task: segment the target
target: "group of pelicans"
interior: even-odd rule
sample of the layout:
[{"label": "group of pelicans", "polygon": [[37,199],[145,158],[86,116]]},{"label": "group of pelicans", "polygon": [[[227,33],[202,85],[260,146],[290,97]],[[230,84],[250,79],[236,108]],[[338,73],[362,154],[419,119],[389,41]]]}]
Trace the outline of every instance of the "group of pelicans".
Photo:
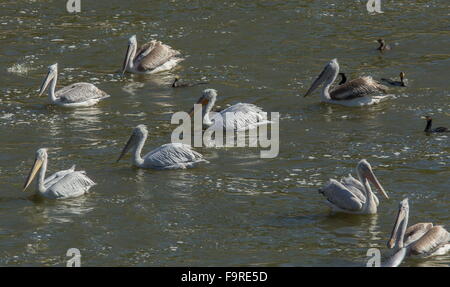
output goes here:
[{"label": "group of pelicans", "polygon": [[[408,199],[404,199],[400,204],[399,210],[388,246],[395,249],[394,255],[384,262],[382,266],[398,266],[407,255],[419,255],[426,256],[445,253],[450,247],[450,234],[441,226],[435,226],[431,223],[419,223],[407,228],[409,213]],[[348,106],[362,106],[375,104],[389,97],[380,93],[387,93],[387,87],[369,76],[361,77],[348,81],[345,73],[340,73],[338,59],[332,59],[323,69],[304,96],[308,96],[322,84],[320,95],[323,102]],[[361,160],[356,167],[357,180],[350,175],[339,181],[332,179],[318,191],[326,198],[326,202],[334,211],[355,214],[375,214],[380,201],[372,191],[369,182],[385,197],[389,197],[374,174],[370,165],[366,160]],[[130,137],[119,156],[118,162],[128,151],[132,150],[132,162],[136,167],[159,169],[183,169],[193,167],[199,163],[209,163],[201,154],[195,151],[188,145],[180,143],[169,143],[161,146],[142,156],[142,150],[148,135],[147,127],[141,124],[134,128]],[[82,171],[75,171],[75,165],[69,169],[57,172],[45,179],[48,160],[47,148],[37,149],[35,160],[24,186],[24,192],[39,172],[37,183],[38,194],[47,198],[58,199],[78,197],[88,192],[95,183]],[[128,46],[122,68],[122,76],[125,72],[145,74],[152,74],[170,70],[183,60],[178,51],[163,43],[153,40],[138,48],[136,36],[129,37]],[[202,106],[202,119],[205,126],[217,125],[224,129],[247,130],[267,120],[261,116],[262,109],[252,104],[240,103],[227,107],[212,116],[211,111],[216,101],[217,91],[213,89],[205,89],[197,103]],[[70,85],[56,91],[58,72],[58,65],[54,64],[48,67],[48,73],[39,91],[41,96],[50,84],[47,95],[52,103],[59,106],[73,108],[93,106],[110,95],[91,84],[82,82]],[[380,79],[391,86],[406,87],[405,74],[400,72],[400,81]],[[426,133],[448,132],[448,129],[441,127],[432,129],[432,118],[427,116]],[[229,121],[223,121],[221,116],[231,111],[238,116],[231,127]],[[181,83],[176,77],[171,87],[187,87],[203,83]],[[379,50],[382,54],[391,49],[381,38]],[[339,75],[342,79],[336,87],[331,87]]]},{"label": "group of pelicans", "polygon": [[[400,265],[406,256],[414,256],[425,257],[446,254],[450,249],[450,234],[442,225],[433,225],[433,223],[418,223],[408,227],[409,209],[408,199],[406,198],[400,202],[398,213],[391,236],[388,242],[388,247],[395,252],[380,265],[386,267],[395,267]],[[351,214],[376,214],[379,203],[379,199],[373,192],[370,186],[371,182],[379,192],[387,199],[389,198],[386,192],[378,180],[373,171],[371,166],[367,160],[363,159],[357,163],[356,170],[357,180],[351,175],[343,178],[339,181],[332,179],[323,187],[318,190],[326,199],[326,202],[333,211]]]}]

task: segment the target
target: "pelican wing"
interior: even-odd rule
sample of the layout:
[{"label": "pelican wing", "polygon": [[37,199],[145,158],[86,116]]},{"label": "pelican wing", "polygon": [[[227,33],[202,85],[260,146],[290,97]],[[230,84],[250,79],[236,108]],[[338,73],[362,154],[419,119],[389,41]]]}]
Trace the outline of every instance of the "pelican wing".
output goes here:
[{"label": "pelican wing", "polygon": [[364,188],[362,184],[356,179],[351,175],[349,173],[348,177],[345,177],[341,179],[341,184],[345,186],[348,189],[363,202],[366,200],[365,194],[363,192]]},{"label": "pelican wing", "polygon": [[203,156],[199,153],[193,150],[190,145],[179,143],[171,143],[160,146],[159,148],[155,149],[144,156],[146,162],[150,162],[152,166],[162,168],[173,166],[178,164],[189,163],[193,163],[203,161]]},{"label": "pelican wing", "polygon": [[330,93],[330,97],[334,100],[348,100],[360,97],[364,97],[376,92],[381,92],[386,93],[388,89],[387,87],[381,84],[374,80],[370,77],[361,77],[363,78],[358,78],[345,83],[334,88]]},{"label": "pelican wing", "polygon": [[65,87],[61,89],[56,92],[56,96],[61,102],[66,103],[78,103],[86,101],[92,99],[100,99],[105,98],[110,96],[100,89],[99,89],[94,85],[89,83],[85,83],[81,82],[82,83],[76,83]]},{"label": "pelican wing", "polygon": [[171,47],[162,43],[158,41],[153,41],[145,45],[149,45],[145,48],[141,48],[140,53],[136,59],[137,69],[140,71],[152,70],[163,64],[172,58],[180,54],[180,52],[171,48]]},{"label": "pelican wing", "polygon": [[405,246],[407,246],[416,241],[419,239],[433,227],[433,223],[418,223],[416,224],[411,226],[407,228],[404,237],[404,242]]},{"label": "pelican wing", "polygon": [[[342,178],[341,183],[342,184],[348,189],[357,197],[362,201],[360,202],[364,202],[366,201],[366,197],[364,192],[364,188],[360,181],[356,179],[351,175],[349,173],[349,176],[347,177]],[[376,195],[374,193],[373,196],[375,202],[377,206],[379,205],[379,201]]]},{"label": "pelican wing", "polygon": [[238,103],[220,111],[221,117],[213,117],[212,120],[217,120],[222,121],[223,128],[226,129],[245,130],[250,128],[255,127],[255,125],[267,122],[267,117],[261,108],[255,105],[246,103]]},{"label": "pelican wing", "polygon": [[330,203],[341,209],[351,211],[360,211],[363,206],[363,202],[354,194],[342,184],[334,179],[330,179],[327,185],[320,189],[319,190],[320,193],[323,194]]},{"label": "pelican wing", "polygon": [[95,184],[91,179],[86,176],[84,171],[76,171],[67,174],[54,184],[50,186],[46,193],[49,197],[56,198],[65,198],[76,197],[82,195],[88,191],[91,187],[95,185]]},{"label": "pelican wing", "polygon": [[44,182],[44,187],[47,188],[51,186],[61,179],[61,178],[70,173],[74,172],[76,166],[74,164],[70,169],[59,171],[46,178]]},{"label": "pelican wing", "polygon": [[449,233],[441,226],[434,226],[427,231],[422,237],[410,245],[410,252],[415,255],[426,255],[424,256],[430,255],[440,247],[445,244],[449,242],[450,238],[449,237]]},{"label": "pelican wing", "polygon": [[146,43],[139,48],[134,59],[135,63],[138,63],[152,51],[156,44],[156,41],[154,40],[151,41]]}]

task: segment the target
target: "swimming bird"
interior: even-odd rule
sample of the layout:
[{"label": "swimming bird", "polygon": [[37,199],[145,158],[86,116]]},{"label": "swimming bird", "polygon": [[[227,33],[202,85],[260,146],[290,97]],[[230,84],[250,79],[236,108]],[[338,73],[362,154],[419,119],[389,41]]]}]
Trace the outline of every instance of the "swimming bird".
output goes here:
[{"label": "swimming bird", "polygon": [[439,133],[450,132],[450,131],[448,128],[444,127],[439,127],[432,129],[432,119],[430,116],[426,116],[421,118],[426,119],[427,123],[425,128],[424,131],[424,132],[429,133]]},{"label": "swimming bird", "polygon": [[173,143],[165,144],[153,150],[142,157],[141,156],[142,150],[148,135],[148,132],[146,126],[141,124],[135,127],[129,139],[117,160],[117,162],[132,148],[132,161],[133,165],[142,168],[161,169],[159,170],[168,169],[184,169],[192,167],[201,162],[208,163],[201,154],[193,150],[190,145],[179,143]]},{"label": "swimming bird", "polygon": [[351,80],[330,90],[331,85],[336,79],[339,73],[339,65],[337,59],[333,59],[325,66],[323,70],[311,86],[304,96],[305,97],[309,95],[323,83],[323,87],[321,93],[322,102],[344,105],[345,106],[360,106],[376,104],[387,98],[389,96],[370,96],[377,92],[387,93],[387,87],[379,83],[368,76]]},{"label": "swimming bird", "polygon": [[446,254],[450,249],[450,233],[442,226],[431,223],[418,223],[407,228],[409,216],[409,206],[408,197],[400,202],[397,217],[388,244],[388,248],[393,249],[395,253],[382,264],[382,266],[389,267],[396,267],[401,264],[405,257],[411,256],[426,257]]},{"label": "swimming bird", "polygon": [[391,49],[390,45],[386,44],[385,40],[383,39],[378,39],[377,42],[381,45],[376,49],[378,50],[383,53],[383,52],[391,50]]},{"label": "swimming bird", "polygon": [[107,93],[99,89],[94,85],[90,83],[81,82],[69,85],[55,92],[58,74],[58,65],[57,63],[48,67],[48,73],[39,91],[39,97],[46,90],[47,86],[51,83],[48,94],[50,101],[54,104],[59,106],[71,108],[84,107],[88,107],[96,104],[103,99],[110,97]]},{"label": "swimming bird", "polygon": [[407,87],[404,79],[405,75],[405,73],[404,72],[400,72],[399,77],[400,77],[400,81],[397,81],[389,79],[382,78],[381,80],[393,86]]},{"label": "swimming bird", "polygon": [[370,164],[364,159],[359,161],[356,167],[356,171],[359,181],[350,175],[339,182],[331,178],[328,183],[318,191],[326,198],[326,204],[330,206],[333,211],[354,214],[376,214],[379,201],[375,194],[373,193],[369,184],[369,180],[377,188],[380,193],[388,199],[389,198],[373,172]]},{"label": "swimming bird", "polygon": [[[212,109],[216,101],[217,95],[217,91],[214,89],[205,89],[196,104],[200,104],[202,108],[202,118],[204,127],[215,129],[219,129],[241,131],[252,129],[259,125],[271,123],[267,119],[266,113],[259,107],[255,105],[246,103],[238,103],[224,109],[219,112],[212,112]],[[195,105],[190,113],[191,117],[195,111]]]},{"label": "swimming bird", "polygon": [[159,41],[153,40],[144,44],[138,49],[136,37],[135,34],[129,38],[129,42],[122,68],[122,76],[127,71],[131,73],[148,74],[152,74],[170,70],[176,66],[180,62],[185,59],[178,57],[176,57],[181,53],[165,44],[163,44]]},{"label": "swimming bird", "polygon": [[191,87],[199,85],[208,84],[208,82],[202,82],[192,83],[188,83],[180,82],[178,77],[175,77],[174,81],[172,85],[173,88],[178,88]]},{"label": "swimming bird", "polygon": [[78,197],[88,192],[91,187],[96,184],[86,175],[85,171],[75,171],[75,164],[70,169],[57,172],[45,179],[46,169],[47,171],[48,156],[46,148],[41,148],[37,150],[34,164],[26,180],[23,190],[24,192],[31,183],[39,170],[39,177],[37,183],[37,188],[38,194],[44,197],[52,199],[62,199]]}]

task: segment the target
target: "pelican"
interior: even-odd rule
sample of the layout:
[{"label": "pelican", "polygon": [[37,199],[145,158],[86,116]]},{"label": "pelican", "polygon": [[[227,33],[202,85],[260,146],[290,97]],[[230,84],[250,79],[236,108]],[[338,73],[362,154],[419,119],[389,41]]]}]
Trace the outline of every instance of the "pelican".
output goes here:
[{"label": "pelican", "polygon": [[92,186],[96,185],[90,178],[86,176],[85,171],[75,171],[75,164],[70,169],[57,172],[45,179],[45,174],[47,169],[48,157],[46,148],[41,148],[37,150],[34,164],[26,180],[23,190],[24,192],[31,183],[39,170],[39,177],[37,183],[37,188],[38,194],[44,197],[52,199],[62,199],[78,197],[88,192]]},{"label": "pelican", "polygon": [[393,86],[406,87],[405,78],[405,74],[404,72],[400,72],[399,77],[400,77],[400,81],[397,81],[389,79],[382,78],[381,80]]},{"label": "pelican", "polygon": [[155,149],[148,153],[143,157],[141,157],[141,152],[148,135],[148,132],[146,126],[141,124],[134,128],[132,134],[122,151],[117,161],[117,162],[132,148],[132,164],[140,168],[165,169],[184,169],[192,167],[201,162],[208,163],[201,154],[195,151],[188,145],[180,143],[173,143],[165,144]]},{"label": "pelican", "polygon": [[430,116],[426,116],[421,118],[426,119],[427,123],[425,128],[424,131],[424,132],[429,133],[440,133],[449,132],[449,129],[445,127],[439,127],[432,129],[432,119]]},{"label": "pelican", "polygon": [[418,223],[407,228],[409,216],[409,208],[408,197],[400,202],[398,214],[388,244],[388,248],[394,249],[395,253],[382,265],[386,267],[396,267],[400,265],[405,257],[410,256],[414,256],[425,257],[437,255],[445,255],[450,249],[450,234],[445,228],[439,225],[435,226],[431,223]]},{"label": "pelican", "polygon": [[382,53],[386,51],[392,50],[391,49],[390,45],[386,44],[385,40],[383,39],[378,39],[377,42],[381,45],[376,49],[378,50]]},{"label": "pelican", "polygon": [[330,91],[330,88],[332,84],[336,79],[339,73],[339,65],[337,59],[333,59],[326,65],[321,73],[311,86],[304,96],[305,97],[309,95],[323,83],[324,83],[321,93],[322,102],[344,105],[345,106],[362,106],[376,104],[389,96],[372,96],[370,95],[376,92],[380,92],[387,93],[387,87],[375,81],[369,76],[357,78],[338,86]]},{"label": "pelican", "polygon": [[39,96],[41,96],[51,82],[51,84],[48,93],[49,98],[52,103],[59,106],[72,108],[83,107],[88,107],[97,104],[101,100],[109,97],[109,95],[92,84],[83,82],[71,84],[55,92],[58,74],[58,63],[48,66],[48,73],[39,91]]},{"label": "pelican", "polygon": [[373,193],[369,184],[369,180],[380,192],[380,193],[388,199],[389,198],[373,172],[370,164],[364,159],[356,165],[356,171],[359,181],[350,175],[339,182],[331,178],[328,183],[318,191],[327,198],[326,203],[331,207],[333,211],[354,214],[376,214],[379,201],[375,194]]},{"label": "pelican", "polygon": [[159,41],[152,40],[141,46],[138,51],[136,36],[134,35],[129,38],[128,50],[127,50],[122,69],[122,76],[127,71],[131,73],[146,74],[152,74],[170,70],[176,66],[180,62],[185,59],[177,57],[180,53],[180,52],[171,48],[170,46],[163,44]]},{"label": "pelican", "polygon": [[[241,131],[252,129],[260,125],[270,123],[267,119],[266,113],[259,107],[255,105],[246,103],[238,103],[214,113],[211,113],[217,98],[217,91],[214,89],[205,89],[196,104],[202,104],[202,113],[203,125],[209,128],[230,130]],[[194,107],[190,113],[191,117],[194,113]]]}]

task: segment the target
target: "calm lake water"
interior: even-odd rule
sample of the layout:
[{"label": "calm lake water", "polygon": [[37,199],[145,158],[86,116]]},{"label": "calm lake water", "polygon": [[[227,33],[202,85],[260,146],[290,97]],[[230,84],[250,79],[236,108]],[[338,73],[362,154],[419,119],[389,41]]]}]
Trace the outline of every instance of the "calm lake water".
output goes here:
[{"label": "calm lake water", "polygon": [[[365,266],[367,248],[380,248],[384,255],[400,199],[410,199],[410,223],[429,222],[446,225],[449,220],[450,148],[448,135],[425,136],[423,115],[432,115],[436,125],[449,126],[450,104],[449,70],[450,66],[448,0],[410,1],[382,1],[383,14],[369,15],[365,1],[207,1],[81,0],[82,12],[74,16],[66,11],[65,1],[0,1],[0,266],[65,266],[68,248],[79,248],[84,266]],[[218,105],[225,106],[239,102],[255,103],[265,110],[280,113],[280,154],[274,159],[260,159],[258,148],[197,148],[211,163],[194,169],[169,171],[141,170],[131,167],[129,155],[120,163],[114,163],[134,126],[145,123],[150,131],[144,152],[169,142],[174,125],[169,124],[173,112],[189,110],[205,88],[218,89]],[[326,63],[337,57],[342,70],[351,78],[369,74],[376,79],[397,77],[400,71],[405,71],[409,87],[390,90],[396,98],[373,107],[351,108],[319,104],[318,92],[307,98],[301,97]],[[355,216],[332,214],[317,191],[329,178],[339,178],[353,172],[360,158],[367,158],[391,198],[381,200],[377,216]],[[49,173],[76,165],[98,183],[88,196],[66,201],[40,200],[20,191],[39,147],[49,147]],[[158,39],[181,51],[186,60],[170,73],[151,76],[118,74],[131,34],[136,34],[139,44],[151,39]],[[49,106],[47,96],[38,97],[37,92],[47,72],[47,66],[56,62],[60,65],[58,87],[81,81],[92,82],[112,96],[93,108],[69,110]],[[450,259],[448,255],[424,260],[406,260],[403,266],[449,266]],[[209,80],[209,85],[173,90],[170,84],[175,75],[186,81]],[[378,54],[376,39],[385,37],[393,49],[384,55]]]}]

